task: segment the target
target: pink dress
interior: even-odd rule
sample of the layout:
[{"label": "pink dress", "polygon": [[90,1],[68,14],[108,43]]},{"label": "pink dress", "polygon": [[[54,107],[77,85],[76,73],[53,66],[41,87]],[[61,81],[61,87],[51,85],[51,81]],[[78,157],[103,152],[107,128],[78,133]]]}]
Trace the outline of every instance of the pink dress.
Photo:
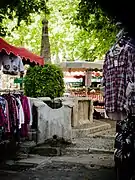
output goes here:
[{"label": "pink dress", "polygon": [[28,137],[28,126],[30,122],[30,108],[29,110],[30,106],[29,108],[28,98],[25,96],[21,96],[20,98],[22,105],[22,106],[24,113],[24,124],[22,124],[21,131],[21,136],[24,137]]}]

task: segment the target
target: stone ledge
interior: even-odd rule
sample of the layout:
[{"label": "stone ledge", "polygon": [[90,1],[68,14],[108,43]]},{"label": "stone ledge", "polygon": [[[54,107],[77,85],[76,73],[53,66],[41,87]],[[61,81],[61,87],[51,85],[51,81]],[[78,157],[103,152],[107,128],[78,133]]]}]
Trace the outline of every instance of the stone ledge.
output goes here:
[{"label": "stone ledge", "polygon": [[96,154],[83,155],[77,156],[70,156],[56,157],[52,157],[51,160],[53,164],[54,161],[54,163],[58,162],[56,163],[71,163],[82,164],[90,168],[110,168],[114,167],[114,163],[113,156],[112,154],[98,154],[94,153]]},{"label": "stone ledge", "polygon": [[103,154],[101,153],[110,154],[114,154],[114,150],[102,149],[95,148],[92,148],[88,149],[89,153],[94,154],[92,153]]},{"label": "stone ledge", "polygon": [[37,154],[41,156],[60,156],[61,154],[61,148],[59,147],[51,147],[47,146],[49,147],[45,146],[40,146],[42,147],[36,147],[30,152],[33,154]]},{"label": "stone ledge", "polygon": [[115,152],[113,150],[105,149],[91,148],[64,148],[66,149],[62,149],[61,152],[62,155],[74,155],[89,154],[95,154],[93,153],[102,154],[112,154]]},{"label": "stone ledge", "polygon": [[107,123],[106,123],[92,127],[80,129],[72,129],[72,136],[73,138],[84,137],[88,136],[90,134],[102,131],[106,130],[111,128],[111,125]]},{"label": "stone ledge", "polygon": [[40,147],[36,147],[30,152],[33,154],[37,154],[41,156],[59,156],[72,155],[76,156],[77,155],[82,155],[86,154],[85,155],[97,153],[98,154],[112,154],[115,152],[112,150],[106,149],[90,148],[83,148],[69,147],[65,148],[59,147],[50,147],[42,146]]},{"label": "stone ledge", "polygon": [[[114,140],[115,139],[115,135],[96,135],[92,137],[95,138],[99,138],[110,139]],[[89,136],[87,137],[91,137],[93,136]]]}]

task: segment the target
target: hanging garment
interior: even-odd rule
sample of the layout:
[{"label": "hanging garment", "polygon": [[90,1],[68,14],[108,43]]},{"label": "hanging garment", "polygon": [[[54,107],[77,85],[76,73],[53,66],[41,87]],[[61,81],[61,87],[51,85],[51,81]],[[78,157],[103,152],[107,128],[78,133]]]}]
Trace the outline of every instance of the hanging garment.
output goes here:
[{"label": "hanging garment", "polygon": [[[115,146],[114,144],[115,150],[114,154],[115,164],[119,180],[130,180],[133,174],[135,162],[135,151],[134,153],[135,147],[135,110],[135,94],[131,96],[127,96],[130,90],[130,83],[135,82],[135,41],[130,38],[125,38],[122,45],[118,51],[118,46],[106,54],[105,60],[103,68],[103,81],[105,88],[105,109],[108,115],[117,121],[116,129]],[[127,117],[125,116],[128,112]]]},{"label": "hanging garment", "polygon": [[4,99],[1,95],[0,98],[0,104],[3,110],[5,115],[6,115],[6,106],[5,97]]},{"label": "hanging garment", "polygon": [[125,120],[119,121],[117,121],[116,130],[115,144],[114,146],[115,150],[114,155],[115,165],[116,169],[117,167],[119,180],[131,180],[131,178],[133,175],[135,168],[135,118],[134,120],[135,114],[135,93],[131,93],[131,96],[129,96],[130,100],[128,105],[129,107],[127,108],[131,111],[128,111],[128,116]]},{"label": "hanging garment", "polygon": [[8,103],[6,99],[5,98],[6,108],[6,112],[7,124],[7,130],[6,128],[7,132],[10,132],[10,126],[9,113]]},{"label": "hanging garment", "polygon": [[30,122],[32,125],[32,117],[30,100],[25,96],[23,96],[19,94],[12,95],[10,94],[5,94],[2,96],[0,96],[0,141],[8,138],[9,138],[13,137],[18,143],[20,140],[20,131],[22,137],[28,137],[28,130]]},{"label": "hanging garment", "polygon": [[108,112],[107,115],[111,120],[119,121],[124,120],[128,117],[127,116],[126,112],[122,111],[124,112],[114,112],[112,113]]},{"label": "hanging garment", "polygon": [[30,115],[30,121],[29,125],[32,126],[33,119],[32,116],[32,105],[30,101],[30,98],[28,96],[28,102]]},{"label": "hanging garment", "polygon": [[0,127],[5,127],[6,121],[5,115],[1,105],[0,106]]},{"label": "hanging garment", "polygon": [[15,57],[17,56],[3,55],[5,56],[1,57],[0,62],[0,70],[2,66],[3,68],[3,72],[4,74],[17,75],[18,73],[19,72],[24,73],[24,67],[22,61],[22,60],[19,56]]},{"label": "hanging garment", "polygon": [[24,123],[21,128],[21,134],[23,137],[27,137],[28,135],[28,131],[30,120],[30,111],[28,102],[28,98],[25,96],[21,96],[20,98],[22,105],[24,113]]},{"label": "hanging garment", "polygon": [[21,129],[22,125],[25,123],[24,118],[24,113],[23,108],[21,102],[19,98],[16,98],[16,99],[18,103],[18,113],[19,125],[19,129]]},{"label": "hanging garment", "polygon": [[0,117],[1,123],[0,122],[1,125],[0,126],[3,126],[6,131],[8,131],[9,123],[8,114],[8,110],[7,106],[6,101],[3,97],[0,96],[0,104],[1,110],[0,114],[1,118]]},{"label": "hanging garment", "polygon": [[105,106],[106,112],[121,112],[124,110],[124,106],[126,102],[126,89],[129,82],[132,82],[133,78],[134,71],[133,70],[133,57],[135,54],[135,48],[132,46],[127,44],[121,48],[119,52],[119,54],[115,55],[115,58],[113,58],[110,54],[110,52],[107,53],[106,56],[103,68],[103,79],[105,87]]},{"label": "hanging garment", "polygon": [[28,101],[28,98],[25,96],[21,96],[20,98],[24,112],[25,120],[25,121],[28,125],[30,121],[30,109]]},{"label": "hanging garment", "polygon": [[134,138],[133,140],[134,128],[134,123],[131,119],[133,118],[129,117],[127,119],[120,121],[117,122],[116,129],[115,146],[114,145],[115,150],[114,155],[116,159],[117,157],[117,160],[121,161],[121,162],[126,160],[130,160],[128,159],[132,158],[133,142]]},{"label": "hanging garment", "polygon": [[7,100],[8,104],[9,114],[10,127],[12,130],[13,133],[16,129],[17,127],[17,111],[16,106],[17,106],[15,97],[14,97],[9,94],[10,95],[7,94],[2,96]]},{"label": "hanging garment", "polygon": [[115,145],[114,144],[115,149],[114,153],[115,167],[117,171],[117,179],[122,180],[131,180],[132,175],[133,176],[135,165],[135,155],[134,148],[135,150],[134,143],[134,138],[135,140],[134,133],[135,131],[134,126],[135,128],[134,123],[135,123],[130,115],[127,119],[120,121],[117,122],[116,130]]},{"label": "hanging garment", "polygon": [[0,141],[4,140],[5,138],[5,133],[8,132],[9,132],[9,123],[8,114],[8,110],[7,106],[6,101],[3,97],[0,96]]}]

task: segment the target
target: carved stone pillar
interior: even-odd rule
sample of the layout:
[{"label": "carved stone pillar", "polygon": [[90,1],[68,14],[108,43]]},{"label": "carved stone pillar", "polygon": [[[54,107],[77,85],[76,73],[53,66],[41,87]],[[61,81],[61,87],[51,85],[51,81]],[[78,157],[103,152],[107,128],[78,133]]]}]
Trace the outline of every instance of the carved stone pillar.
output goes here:
[{"label": "carved stone pillar", "polygon": [[46,63],[49,62],[51,62],[51,58],[50,47],[49,37],[48,28],[48,20],[44,19],[42,22],[43,26],[42,27],[42,33],[41,48],[41,53],[40,54],[44,59]]}]

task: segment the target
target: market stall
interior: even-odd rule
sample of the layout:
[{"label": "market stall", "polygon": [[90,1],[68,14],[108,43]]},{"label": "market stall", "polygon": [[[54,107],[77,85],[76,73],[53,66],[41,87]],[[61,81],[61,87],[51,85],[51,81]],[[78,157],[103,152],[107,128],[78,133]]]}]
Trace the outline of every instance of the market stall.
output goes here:
[{"label": "market stall", "polygon": [[72,62],[68,61],[67,62],[63,62],[59,65],[62,67],[64,74],[65,86],[66,84],[67,91],[70,91],[70,93],[75,95],[76,96],[88,96],[95,100],[98,100],[103,101],[103,98],[100,92],[100,86],[102,77],[102,73],[103,61],[101,60],[99,61],[92,62],[84,61],[76,61]]},{"label": "market stall", "polygon": [[66,91],[73,96],[82,97],[88,97],[93,100],[94,106],[94,112],[93,117],[96,119],[101,119],[106,116],[104,112],[104,99],[100,89],[102,79],[102,75],[103,61],[101,60],[99,61],[92,62],[84,61],[76,61],[72,62],[68,61],[67,62],[63,62],[59,65],[62,67],[64,74],[64,80],[66,88]]},{"label": "market stall", "polygon": [[[25,64],[29,64],[31,66],[38,65],[43,66],[44,64],[44,59],[41,57],[36,55],[24,48],[20,48],[13,46],[9,44],[1,38],[0,39],[0,79],[1,79],[9,85],[6,89],[0,88],[0,142],[0,155],[1,153],[0,160],[6,158],[12,153],[14,154],[16,151],[16,149],[22,140],[26,140],[27,139],[29,134],[28,133],[31,126],[33,122],[32,113],[32,106],[29,98],[23,94],[23,90],[17,89],[12,89],[10,85],[9,78],[10,76],[12,80],[14,83],[15,77],[17,81],[17,83],[22,84],[22,81],[20,81],[24,74],[26,69],[24,67]],[[3,75],[5,75],[6,79],[3,79]],[[18,76],[18,81],[17,79]],[[11,149],[9,148],[12,147]]]},{"label": "market stall", "polygon": [[[22,47],[16,47],[12,45],[11,45],[1,38],[0,39],[0,67],[1,71],[0,74],[1,78],[0,85],[0,89],[11,88],[19,88],[19,83],[21,88],[22,88],[23,74],[25,74],[26,69],[27,68],[23,66],[27,64],[31,66],[38,65],[43,66],[44,64],[44,59],[41,57],[37,55]],[[11,68],[8,69],[9,66],[14,66],[14,71],[12,67],[12,72],[11,73]],[[20,70],[21,71],[20,76],[18,76]],[[13,63],[10,63],[11,61],[12,58]],[[15,73],[15,69],[16,67],[16,71]]]},{"label": "market stall", "polygon": [[15,55],[16,56],[20,56],[22,58],[23,62],[27,63],[28,64],[35,63],[33,64],[42,65],[43,67],[44,63],[44,59],[41,57],[35,54],[24,48],[20,47],[16,47],[12,45],[11,45],[1,38],[0,39],[0,52],[1,52],[5,53],[4,52],[9,55],[11,53]]}]

